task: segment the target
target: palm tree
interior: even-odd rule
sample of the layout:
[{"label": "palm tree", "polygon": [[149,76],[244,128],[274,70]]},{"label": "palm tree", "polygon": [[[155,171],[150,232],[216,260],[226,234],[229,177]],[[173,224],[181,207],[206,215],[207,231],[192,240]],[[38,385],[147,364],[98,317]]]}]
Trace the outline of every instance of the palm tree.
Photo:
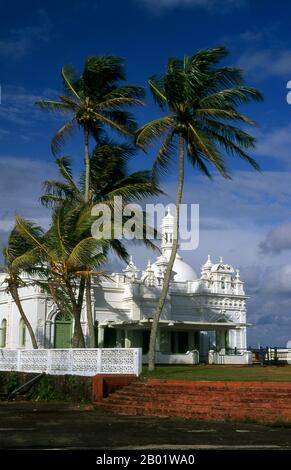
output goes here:
[{"label": "palm tree", "polygon": [[[18,309],[20,315],[27,329],[31,339],[32,345],[34,349],[38,348],[37,340],[32,327],[27,317],[23,308],[19,294],[19,289],[33,283],[29,279],[29,275],[34,274],[36,270],[35,266],[38,264],[39,259],[32,243],[18,233],[15,227],[11,232],[9,237],[7,246],[4,248],[3,253],[5,261],[4,271],[6,272],[7,276],[4,282],[7,282],[7,291],[12,297]],[[39,239],[42,233],[40,228],[30,223],[28,223],[29,230],[35,239]],[[29,274],[25,278],[25,274]]]},{"label": "palm tree", "polygon": [[[127,170],[127,161],[135,154],[136,149],[130,145],[123,143],[116,143],[108,138],[101,140],[92,153],[90,160],[90,185],[91,203],[106,202],[113,205],[114,196],[122,196],[125,205],[133,201],[140,200],[145,197],[156,196],[162,194],[156,183],[153,179],[150,171],[139,171],[129,174]],[[43,184],[43,189],[44,193],[41,197],[41,203],[46,206],[54,207],[69,202],[73,205],[83,204],[85,201],[83,185],[84,176],[79,183],[74,180],[72,171],[71,158],[62,156],[56,159],[56,162],[61,180],[46,180]]]},{"label": "palm tree", "polygon": [[[144,197],[162,194],[157,186],[152,180],[150,171],[139,171],[128,175],[127,168],[127,162],[129,158],[133,156],[136,150],[132,146],[125,144],[118,144],[108,139],[103,139],[96,147],[91,157],[91,164],[90,189],[92,204],[101,203],[105,203],[112,208],[114,205],[114,196],[122,196],[124,205],[135,200],[139,200]],[[80,184],[76,183],[73,177],[70,159],[67,157],[61,157],[56,160],[61,178],[61,180],[46,180],[43,185],[44,193],[40,201],[47,206],[57,207],[68,203],[72,206],[79,206],[84,204],[83,181],[82,177]],[[95,347],[95,331],[91,306],[92,303],[90,294],[91,277],[87,277],[86,301],[87,309],[87,319],[89,330],[89,341],[90,347]],[[113,238],[109,242],[108,249],[109,247],[124,261],[128,261],[128,253],[121,241]],[[80,279],[80,302],[82,298],[84,279]],[[152,244],[148,245],[153,248]]]},{"label": "palm tree", "polygon": [[184,59],[170,58],[164,75],[152,77],[148,82],[154,99],[163,112],[168,111],[163,116],[148,123],[138,130],[136,137],[136,143],[143,148],[147,148],[157,139],[162,141],[153,166],[153,174],[167,170],[178,149],[178,181],[176,195],[176,223],[174,240],[170,257],[164,277],[163,287],[154,314],[150,338],[149,357],[149,370],[153,370],[155,366],[155,347],[160,315],[163,309],[169,286],[171,274],[177,251],[179,227],[179,207],[182,199],[184,179],[185,152],[191,164],[205,175],[211,179],[210,165],[214,167],[224,178],[231,178],[227,169],[224,153],[243,159],[258,171],[260,166],[246,151],[255,147],[255,139],[251,135],[228,121],[254,125],[254,121],[237,110],[239,105],[261,100],[262,96],[258,90],[245,86],[241,70],[233,67],[218,67],[217,64],[229,53],[224,47],[200,50],[191,57],[185,57]]},{"label": "palm tree", "polygon": [[123,108],[130,106],[143,104],[141,100],[144,93],[141,87],[130,85],[119,86],[119,82],[126,80],[122,59],[114,56],[91,56],[86,60],[82,74],[78,77],[74,69],[70,66],[64,66],[61,71],[65,89],[65,95],[59,97],[59,101],[43,100],[35,102],[42,108],[60,113],[69,113],[71,117],[57,132],[52,140],[52,152],[57,154],[66,137],[72,133],[75,126],[82,127],[84,138],[85,183],[84,188],[85,203],[90,200],[90,163],[89,140],[90,134],[98,142],[106,128],[112,129],[122,134],[133,136],[136,129],[136,124],[132,115]]},{"label": "palm tree", "polygon": [[[58,153],[65,138],[72,133],[74,127],[78,126],[82,128],[84,137],[84,151],[85,173],[84,198],[86,203],[91,200],[90,187],[90,162],[89,139],[91,134],[98,143],[106,128],[112,129],[122,134],[133,136],[136,126],[134,118],[125,108],[134,105],[141,105],[144,92],[142,88],[134,85],[128,85],[120,86],[120,82],[125,81],[126,77],[122,59],[114,56],[91,56],[86,60],[82,74],[78,77],[76,71],[70,66],[64,66],[61,71],[66,94],[60,97],[59,101],[45,100],[38,101],[36,104],[45,109],[58,112],[71,114],[71,118],[59,129],[52,140],[52,150],[54,154]],[[87,310],[91,309],[90,292],[91,294],[90,280],[88,277],[86,285]],[[88,311],[88,316],[92,315]]]},{"label": "palm tree", "polygon": [[54,209],[51,226],[47,233],[40,237],[35,237],[32,228],[32,224],[20,217],[16,217],[16,230],[33,248],[41,261],[46,274],[46,280],[42,284],[47,287],[59,309],[63,311],[69,310],[73,316],[75,326],[73,340],[73,347],[86,347],[80,319],[81,315],[81,309],[79,279],[86,279],[92,276],[98,277],[102,275],[102,271],[96,271],[96,267],[104,263],[105,256],[100,249],[105,243],[88,235],[88,231],[93,221],[90,215],[91,208],[87,205],[77,208],[64,205]]}]

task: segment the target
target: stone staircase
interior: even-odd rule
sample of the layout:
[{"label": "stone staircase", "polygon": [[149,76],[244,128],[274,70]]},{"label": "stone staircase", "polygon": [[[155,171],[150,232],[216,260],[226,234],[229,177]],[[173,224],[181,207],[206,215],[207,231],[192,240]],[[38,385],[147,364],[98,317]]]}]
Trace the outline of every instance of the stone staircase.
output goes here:
[{"label": "stone staircase", "polygon": [[192,381],[149,379],[144,381],[138,380],[116,391],[101,401],[98,405],[115,413],[129,415],[146,415],[179,417],[196,420],[223,421],[229,420],[234,421],[275,422],[291,422],[291,382],[256,382]]}]

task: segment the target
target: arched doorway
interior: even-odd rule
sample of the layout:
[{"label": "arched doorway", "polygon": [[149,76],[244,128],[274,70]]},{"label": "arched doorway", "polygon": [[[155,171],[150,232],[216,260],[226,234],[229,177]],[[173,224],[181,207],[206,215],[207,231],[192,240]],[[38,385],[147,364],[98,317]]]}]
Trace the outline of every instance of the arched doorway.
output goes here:
[{"label": "arched doorway", "polygon": [[54,348],[72,348],[72,319],[70,315],[66,313],[60,312],[56,315],[54,325],[55,325],[54,334]]}]

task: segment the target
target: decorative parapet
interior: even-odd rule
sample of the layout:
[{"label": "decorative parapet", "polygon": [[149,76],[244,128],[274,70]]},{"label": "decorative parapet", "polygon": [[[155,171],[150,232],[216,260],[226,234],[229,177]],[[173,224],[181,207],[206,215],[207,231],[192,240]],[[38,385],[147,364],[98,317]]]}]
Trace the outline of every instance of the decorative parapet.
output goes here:
[{"label": "decorative parapet", "polygon": [[223,364],[227,365],[236,364],[247,365],[252,364],[252,352],[247,350],[238,350],[236,354],[222,354],[213,350],[209,350],[208,357],[208,363],[211,364]]},{"label": "decorative parapet", "polygon": [[112,349],[106,348],[97,348],[95,349],[50,349],[28,350],[22,350],[0,349],[0,371],[7,371],[32,372],[38,373],[42,372],[53,375],[64,375],[68,374],[73,375],[93,376],[97,374],[130,374],[139,376],[141,372],[142,362],[142,353],[140,348],[116,348]]}]

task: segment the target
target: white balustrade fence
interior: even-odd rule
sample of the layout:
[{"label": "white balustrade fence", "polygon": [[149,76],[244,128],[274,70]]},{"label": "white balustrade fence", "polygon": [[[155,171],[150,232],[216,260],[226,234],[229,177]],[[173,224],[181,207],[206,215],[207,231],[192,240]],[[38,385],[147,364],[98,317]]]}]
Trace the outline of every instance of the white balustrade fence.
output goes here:
[{"label": "white balustrade fence", "polygon": [[0,371],[9,371],[30,372],[39,373],[44,372],[48,374],[59,375],[63,375],[68,374],[72,375],[93,376],[97,374],[129,374],[139,376],[141,372],[142,364],[142,354],[141,349],[137,348],[97,348],[95,349],[40,349],[24,350],[0,349]]}]

